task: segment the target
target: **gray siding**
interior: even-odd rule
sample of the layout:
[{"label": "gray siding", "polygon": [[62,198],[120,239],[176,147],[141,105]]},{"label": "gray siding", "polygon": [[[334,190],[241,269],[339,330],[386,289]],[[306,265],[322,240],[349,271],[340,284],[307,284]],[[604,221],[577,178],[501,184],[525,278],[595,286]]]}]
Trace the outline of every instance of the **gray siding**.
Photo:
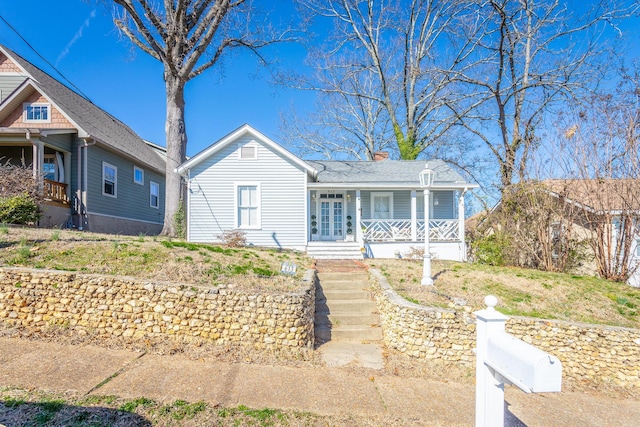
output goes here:
[{"label": "gray siding", "polygon": [[21,76],[11,75],[9,76],[0,74],[0,102],[4,101],[26,78],[25,76]]},{"label": "gray siding", "polygon": [[50,135],[46,137],[40,138],[45,144],[50,146],[60,151],[64,151],[68,152],[71,151],[72,145],[72,140],[74,139],[73,135],[69,134],[63,134],[59,135]]},{"label": "gray siding", "polygon": [[[393,198],[394,210],[393,219],[406,220],[411,219],[411,190],[397,190],[393,191],[385,190],[367,190],[361,192],[362,219],[371,219],[371,193],[388,192],[393,193]],[[430,217],[433,219],[457,219],[457,211],[455,191],[442,191],[430,191],[431,204],[430,207]],[[424,219],[424,199],[422,190],[416,190],[416,210],[418,219]],[[349,213],[355,218],[355,204],[353,201],[353,213]],[[355,201],[355,191],[351,199]],[[438,201],[437,205],[434,204],[436,197]]]},{"label": "gray siding", "polygon": [[[144,170],[144,185],[133,183],[133,162],[98,146],[89,146],[87,152],[88,156],[87,173],[87,209],[89,213],[107,215],[156,223],[162,223],[164,218],[165,192],[165,178],[145,168],[140,164],[136,165]],[[117,185],[115,198],[102,194],[102,161],[117,167]],[[150,203],[150,180],[160,184],[160,208],[151,208]],[[76,180],[74,176],[74,184]]]},{"label": "gray siding", "polygon": [[251,142],[252,138],[245,136],[230,144],[209,158],[196,165],[190,173],[189,208],[189,240],[196,242],[219,242],[218,236],[225,230],[237,228],[235,221],[236,207],[236,183],[255,183],[260,185],[261,213],[261,226],[259,230],[249,229],[245,230],[248,242],[255,245],[272,247],[299,248],[306,246],[307,225],[305,213],[305,208],[307,196],[305,191],[306,171],[258,141],[258,160],[238,160],[238,145]]},{"label": "gray siding", "polygon": [[433,212],[432,219],[457,219],[455,202],[454,191],[432,191],[432,206]]}]

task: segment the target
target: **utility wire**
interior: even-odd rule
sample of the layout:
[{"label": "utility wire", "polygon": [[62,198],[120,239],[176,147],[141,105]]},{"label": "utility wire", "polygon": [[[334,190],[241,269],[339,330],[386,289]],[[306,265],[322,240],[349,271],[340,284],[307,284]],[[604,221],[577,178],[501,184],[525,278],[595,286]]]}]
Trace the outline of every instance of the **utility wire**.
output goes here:
[{"label": "utility wire", "polygon": [[2,15],[0,15],[0,19],[30,48],[33,52],[54,70],[58,74],[71,86],[81,95],[86,99],[92,102],[89,97],[85,94],[74,84],[65,76],[52,64],[31,45]]}]

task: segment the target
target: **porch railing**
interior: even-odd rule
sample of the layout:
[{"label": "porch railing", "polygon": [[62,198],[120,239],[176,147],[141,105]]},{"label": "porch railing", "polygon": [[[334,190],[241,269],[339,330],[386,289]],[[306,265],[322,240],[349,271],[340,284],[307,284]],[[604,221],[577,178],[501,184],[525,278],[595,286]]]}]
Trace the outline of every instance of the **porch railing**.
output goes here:
[{"label": "porch railing", "polygon": [[[361,224],[363,239],[370,242],[383,242],[412,241],[411,220],[362,220]],[[429,220],[430,241],[455,241],[459,240],[459,220]],[[419,220],[416,225],[417,231],[417,241],[424,241],[425,229],[425,224],[424,220]]]},{"label": "porch railing", "polygon": [[66,204],[70,204],[70,201],[67,195],[67,184],[49,180],[45,179],[43,181],[43,190],[45,199],[60,203]]}]

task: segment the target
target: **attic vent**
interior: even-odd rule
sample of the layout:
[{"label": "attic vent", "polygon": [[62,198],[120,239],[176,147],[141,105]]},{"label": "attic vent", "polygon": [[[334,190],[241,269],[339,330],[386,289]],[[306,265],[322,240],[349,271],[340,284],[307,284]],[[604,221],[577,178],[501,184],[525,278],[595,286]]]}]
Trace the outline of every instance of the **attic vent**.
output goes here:
[{"label": "attic vent", "polygon": [[245,145],[240,148],[240,159],[243,160],[253,160],[257,159],[257,146],[255,145]]}]

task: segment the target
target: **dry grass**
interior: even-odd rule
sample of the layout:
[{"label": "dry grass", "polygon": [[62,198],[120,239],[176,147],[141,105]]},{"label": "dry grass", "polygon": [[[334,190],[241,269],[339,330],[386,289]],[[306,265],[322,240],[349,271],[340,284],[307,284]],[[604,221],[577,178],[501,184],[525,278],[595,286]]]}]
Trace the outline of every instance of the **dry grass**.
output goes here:
[{"label": "dry grass", "polygon": [[[214,245],[192,244],[166,238],[143,236],[134,237],[91,233],[68,230],[58,230],[0,226],[0,265],[62,270],[88,273],[135,277],[149,280],[200,285],[210,285],[231,284],[239,288],[250,290],[256,289],[277,292],[295,291],[306,268],[311,265],[311,260],[300,252],[253,248],[230,248]],[[298,272],[294,277],[279,274],[283,261],[294,261],[298,266]]]},{"label": "dry grass", "polygon": [[491,294],[499,298],[498,309],[506,314],[542,318],[640,328],[640,290],[622,283],[606,281],[599,278],[508,267],[499,267],[444,261],[433,261],[432,270],[435,281],[435,287],[426,287],[419,284],[422,274],[422,262],[414,260],[374,260],[367,261],[370,266],[381,270],[397,293],[411,301],[427,305],[445,307],[460,307],[454,302],[461,302],[475,310],[484,308],[484,296]]}]

